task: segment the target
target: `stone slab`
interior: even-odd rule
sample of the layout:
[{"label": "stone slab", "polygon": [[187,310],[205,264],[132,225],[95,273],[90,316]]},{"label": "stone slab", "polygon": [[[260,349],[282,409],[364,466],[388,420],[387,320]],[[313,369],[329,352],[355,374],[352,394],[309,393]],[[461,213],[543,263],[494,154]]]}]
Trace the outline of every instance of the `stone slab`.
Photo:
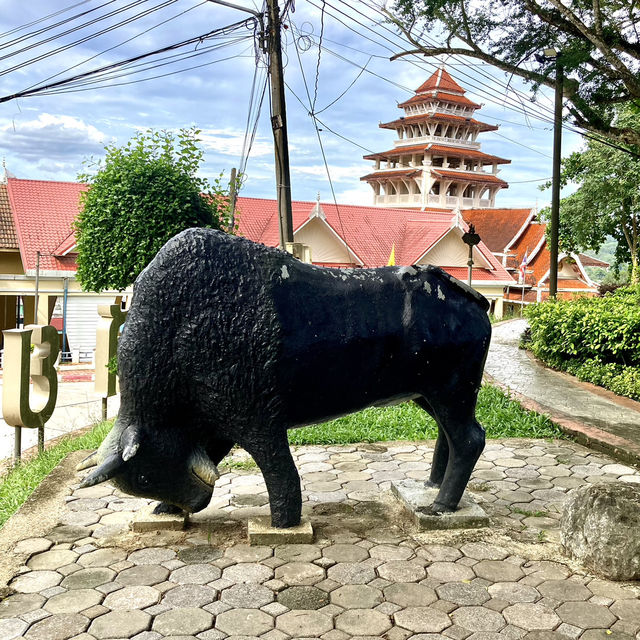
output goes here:
[{"label": "stone slab", "polygon": [[285,528],[275,528],[271,526],[271,520],[270,516],[259,516],[248,519],[248,539],[250,545],[270,545],[293,544],[307,544],[312,542],[314,533],[311,523],[308,518],[302,517],[299,525],[295,527]]},{"label": "stone slab", "polygon": [[427,513],[428,507],[434,503],[439,489],[425,486],[423,481],[407,479],[400,481],[391,481],[391,488],[392,492],[413,516],[417,526],[422,530],[443,530],[463,528],[477,528],[489,526],[489,518],[486,513],[474,500],[468,492],[464,493],[456,512],[435,515]]},{"label": "stone slab", "polygon": [[178,514],[154,514],[153,510],[156,504],[149,505],[137,512],[130,525],[131,530],[135,532],[144,532],[164,530],[181,530],[185,529],[188,523],[188,515]]}]

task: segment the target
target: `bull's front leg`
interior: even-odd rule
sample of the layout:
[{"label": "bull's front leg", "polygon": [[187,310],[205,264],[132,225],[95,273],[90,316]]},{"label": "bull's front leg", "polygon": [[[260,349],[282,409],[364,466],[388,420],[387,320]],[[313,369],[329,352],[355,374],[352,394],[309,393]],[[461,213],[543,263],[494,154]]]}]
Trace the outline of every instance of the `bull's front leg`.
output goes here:
[{"label": "bull's front leg", "polygon": [[286,433],[273,434],[272,440],[267,442],[263,439],[256,442],[242,443],[243,448],[249,452],[262,472],[268,490],[271,513],[271,523],[273,527],[282,528],[294,527],[300,524],[302,505],[302,500],[299,475],[292,457]]}]

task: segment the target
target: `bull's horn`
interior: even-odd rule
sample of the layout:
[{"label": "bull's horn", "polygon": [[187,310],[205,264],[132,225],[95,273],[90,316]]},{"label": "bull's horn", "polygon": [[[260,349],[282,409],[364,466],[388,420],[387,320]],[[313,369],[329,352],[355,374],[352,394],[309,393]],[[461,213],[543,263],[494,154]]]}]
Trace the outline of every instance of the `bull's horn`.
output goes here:
[{"label": "bull's horn", "polygon": [[206,458],[198,457],[193,463],[192,469],[194,474],[197,476],[207,484],[211,486],[215,485],[216,480],[220,477],[217,467],[210,459]]},{"label": "bull's horn", "polygon": [[76,471],[80,471],[97,465],[99,461],[98,451],[95,451],[89,455],[80,462],[76,467]]},{"label": "bull's horn", "polygon": [[139,440],[140,436],[139,431],[135,427],[129,426],[123,432],[120,440],[122,447],[122,458],[125,462],[131,459],[138,451],[140,444]]},{"label": "bull's horn", "polygon": [[116,474],[125,462],[119,454],[114,454],[108,458],[94,471],[86,477],[80,485],[80,488],[90,487],[108,480],[116,475]]}]

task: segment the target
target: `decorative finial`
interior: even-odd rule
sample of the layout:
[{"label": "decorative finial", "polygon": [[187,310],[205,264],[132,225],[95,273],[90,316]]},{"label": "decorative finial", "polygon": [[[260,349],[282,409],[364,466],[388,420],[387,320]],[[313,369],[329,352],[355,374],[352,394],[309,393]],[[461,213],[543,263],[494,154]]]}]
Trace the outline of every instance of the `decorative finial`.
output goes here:
[{"label": "decorative finial", "polygon": [[309,215],[309,218],[317,217],[323,219],[321,220],[326,220],[326,216],[324,212],[320,203],[320,193],[318,192],[317,196],[317,200]]}]

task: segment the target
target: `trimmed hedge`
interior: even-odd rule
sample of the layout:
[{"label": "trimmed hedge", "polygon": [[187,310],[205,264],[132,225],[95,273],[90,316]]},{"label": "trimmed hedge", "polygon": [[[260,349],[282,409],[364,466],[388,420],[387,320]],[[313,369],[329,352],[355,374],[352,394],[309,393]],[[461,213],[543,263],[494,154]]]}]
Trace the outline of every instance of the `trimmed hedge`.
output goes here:
[{"label": "trimmed hedge", "polygon": [[581,298],[545,302],[527,307],[525,311],[531,330],[527,346],[536,356],[550,366],[568,372],[582,380],[597,384],[625,396],[640,399],[640,285],[619,289],[600,298]]}]

